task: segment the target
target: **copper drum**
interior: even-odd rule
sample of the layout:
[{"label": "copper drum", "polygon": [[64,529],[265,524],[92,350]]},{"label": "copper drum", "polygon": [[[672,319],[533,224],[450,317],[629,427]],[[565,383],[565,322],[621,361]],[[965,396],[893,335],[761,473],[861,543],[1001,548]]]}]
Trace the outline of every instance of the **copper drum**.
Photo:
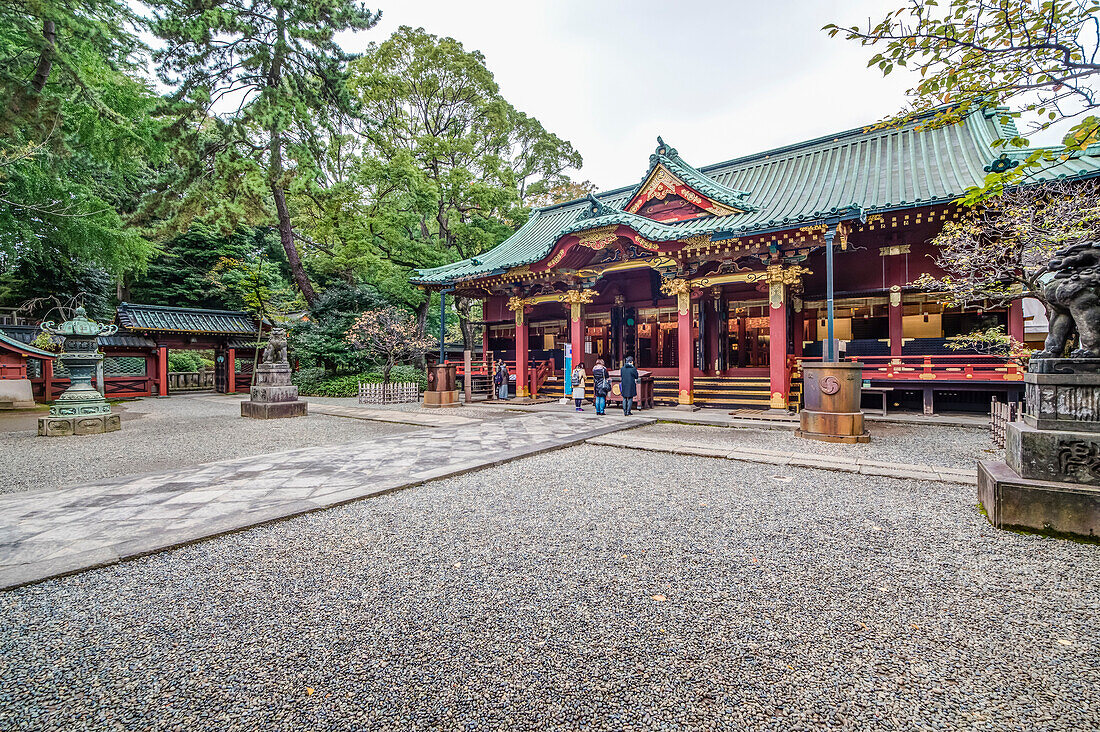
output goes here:
[{"label": "copper drum", "polygon": [[795,433],[802,437],[833,442],[868,442],[870,438],[864,426],[864,416],[860,409],[863,364],[856,362],[837,363],[802,363],[805,407],[800,414],[801,428]]},{"label": "copper drum", "polygon": [[457,367],[454,363],[447,365],[437,365],[428,367],[428,391],[443,392],[455,391],[456,385],[456,371]]}]

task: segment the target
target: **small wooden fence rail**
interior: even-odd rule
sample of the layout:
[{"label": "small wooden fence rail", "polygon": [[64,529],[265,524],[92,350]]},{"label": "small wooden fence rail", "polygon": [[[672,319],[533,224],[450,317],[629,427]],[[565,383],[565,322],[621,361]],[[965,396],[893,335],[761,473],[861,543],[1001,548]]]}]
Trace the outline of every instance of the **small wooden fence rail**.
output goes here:
[{"label": "small wooden fence rail", "polygon": [[358,382],[358,401],[362,404],[391,404],[417,402],[420,397],[420,387],[418,383],[412,382],[398,382],[385,384],[377,383],[368,383]]},{"label": "small wooden fence rail", "polygon": [[1019,416],[1020,402],[999,402],[995,396],[991,401],[990,418],[990,431],[991,439],[995,446],[1004,448],[1006,439],[1006,428],[1009,423],[1016,421]]}]

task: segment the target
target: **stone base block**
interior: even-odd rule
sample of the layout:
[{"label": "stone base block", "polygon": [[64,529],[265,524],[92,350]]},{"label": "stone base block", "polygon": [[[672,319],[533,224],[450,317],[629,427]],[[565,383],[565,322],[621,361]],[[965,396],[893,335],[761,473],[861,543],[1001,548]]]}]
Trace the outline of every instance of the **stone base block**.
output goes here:
[{"label": "stone base block", "polygon": [[1033,480],[1019,477],[1004,461],[980,461],[978,471],[978,498],[991,524],[997,528],[1031,531],[1048,534],[1070,536],[1100,542],[1100,488],[1065,482]]},{"label": "stone base block", "polygon": [[264,385],[260,386],[253,386],[250,390],[250,397],[251,401],[256,402],[275,403],[273,402],[293,402],[298,400],[298,387],[290,385]]},{"label": "stone base block", "polygon": [[307,416],[308,402],[299,400],[291,402],[261,402],[247,401],[241,402],[241,416],[258,419],[274,419]]},{"label": "stone base block", "polygon": [[870,441],[870,436],[864,426],[864,415],[860,412],[831,412],[804,410],[800,412],[800,429],[796,430],[796,436],[822,441],[842,443],[864,443]]},{"label": "stone base block", "polygon": [[459,399],[459,393],[457,390],[447,391],[429,391],[424,392],[423,406],[432,408],[445,407],[457,407],[462,405]]},{"label": "stone base block", "polygon": [[1007,424],[1005,437],[1006,463],[1016,474],[1025,479],[1100,485],[1100,433],[1095,432],[1059,431],[1038,429],[1027,424],[1017,422]]},{"label": "stone base block", "polygon": [[71,417],[40,417],[38,421],[38,436],[63,436],[100,434],[121,430],[121,421],[119,415],[109,414],[111,415],[102,415]]},{"label": "stone base block", "polygon": [[36,407],[33,397],[32,384],[28,379],[2,379],[0,383],[0,409],[27,409]]}]

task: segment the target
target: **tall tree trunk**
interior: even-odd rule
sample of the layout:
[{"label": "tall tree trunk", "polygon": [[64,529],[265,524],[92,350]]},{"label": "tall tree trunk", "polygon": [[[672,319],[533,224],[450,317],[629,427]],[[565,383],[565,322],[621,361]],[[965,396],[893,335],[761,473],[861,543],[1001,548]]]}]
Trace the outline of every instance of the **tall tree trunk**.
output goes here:
[{"label": "tall tree trunk", "polygon": [[[318,298],[301,261],[295,241],[291,219],[286,201],[283,176],[281,131],[278,126],[278,122],[273,122],[270,133],[269,185],[275,202],[280,238],[294,280],[309,307],[313,306]],[[285,8],[279,7],[277,14],[277,24],[278,35],[273,59],[267,78],[267,85],[273,89],[281,84],[281,74],[285,51]]]},{"label": "tall tree trunk", "polygon": [[472,350],[473,346],[473,328],[469,321],[469,314],[471,302],[469,298],[461,297],[454,298],[456,312],[458,313],[460,330],[462,335],[464,350]]},{"label": "tall tree trunk", "polygon": [[[421,335],[425,334],[427,316],[430,309],[431,298],[429,293],[417,308],[415,313],[417,330],[417,335]],[[414,360],[415,364],[418,368],[426,368],[426,353],[420,352]]]},{"label": "tall tree trunk", "polygon": [[0,135],[7,135],[22,119],[32,115],[41,100],[41,93],[48,80],[56,53],[56,26],[53,20],[44,20],[42,31],[45,44],[40,52],[33,77],[27,90],[18,90],[14,93],[0,122]]}]

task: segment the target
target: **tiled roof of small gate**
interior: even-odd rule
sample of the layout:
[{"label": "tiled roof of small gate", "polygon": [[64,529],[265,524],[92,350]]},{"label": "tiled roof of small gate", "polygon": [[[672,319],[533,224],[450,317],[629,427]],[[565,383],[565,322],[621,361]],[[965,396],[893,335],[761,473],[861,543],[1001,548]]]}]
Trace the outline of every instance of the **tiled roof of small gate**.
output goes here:
[{"label": "tiled roof of small gate", "polygon": [[0,344],[12,350],[28,355],[43,358],[55,358],[56,354],[48,352],[33,346],[0,330]]},{"label": "tiled roof of small gate", "polygon": [[[675,229],[678,238],[718,232],[739,236],[784,229],[822,221],[848,210],[861,209],[865,214],[949,202],[984,180],[989,165],[1005,151],[992,145],[995,140],[1015,135],[1011,126],[1003,126],[999,110],[974,111],[962,124],[918,131],[919,121],[903,127],[872,130],[859,128],[699,168],[698,172],[729,191],[748,192],[743,201],[754,209],[745,213],[719,217],[707,217],[656,225]],[[418,270],[414,282],[440,286],[485,276],[516,266],[537,262],[548,254],[564,230],[572,227],[586,207],[587,198],[534,210],[528,222],[506,241],[482,255],[437,268]],[[1100,176],[1100,146],[1093,146],[1088,152],[1034,173],[1028,181]],[[597,194],[596,198],[607,208],[622,209],[638,185]],[[1024,158],[1029,150],[1012,150],[1007,153],[1013,159]],[[601,217],[588,219],[584,228],[602,225]],[[605,223],[625,223],[615,214]],[[667,239],[663,230],[657,240]]]},{"label": "tiled roof of small gate", "polygon": [[[126,330],[121,329],[114,334],[107,336],[99,336],[97,342],[102,347],[127,348],[141,349],[148,348],[155,348],[156,343],[152,340],[140,335],[132,333]],[[5,325],[0,328],[6,335],[22,343],[31,344],[42,331],[38,326],[11,326]],[[60,336],[51,337],[52,342],[59,344],[62,340]]]},{"label": "tiled roof of small gate", "polygon": [[257,332],[256,322],[248,313],[238,311],[213,310],[194,308],[183,308],[125,303],[118,304],[116,319],[121,326],[133,331],[218,334],[231,335],[251,335]]}]

